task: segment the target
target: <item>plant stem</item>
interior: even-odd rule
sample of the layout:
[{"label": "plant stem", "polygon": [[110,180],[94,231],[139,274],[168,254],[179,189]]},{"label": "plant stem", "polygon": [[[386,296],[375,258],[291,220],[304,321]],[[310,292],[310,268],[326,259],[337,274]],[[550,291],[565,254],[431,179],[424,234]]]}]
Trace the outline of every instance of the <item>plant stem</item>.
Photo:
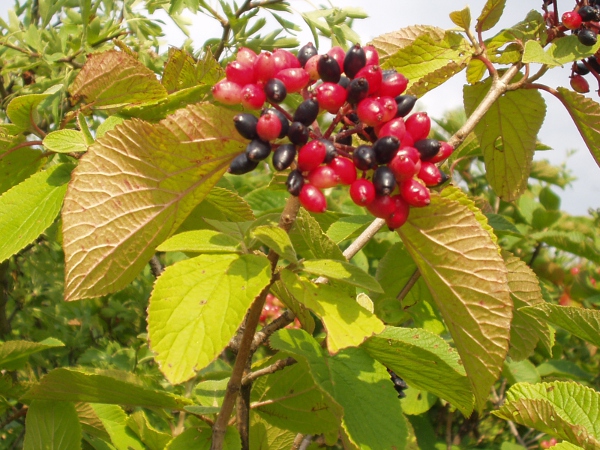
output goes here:
[{"label": "plant stem", "polygon": [[296,363],[297,362],[293,357],[289,357],[284,359],[279,360],[271,365],[259,370],[257,370],[243,377],[242,382],[243,386],[251,384],[253,381],[261,376],[268,375],[276,372]]},{"label": "plant stem", "polygon": [[406,283],[401,292],[398,294],[397,299],[401,302],[403,301],[406,296],[410,291],[412,288],[416,283],[420,277],[420,273],[418,269],[415,269],[415,270],[409,279]]},{"label": "plant stem", "polygon": [[252,344],[251,351],[254,352],[261,345],[276,331],[283,328],[294,321],[295,317],[294,313],[290,310],[285,310],[280,316],[275,319],[270,323],[266,325],[259,331],[255,335]]},{"label": "plant stem", "polygon": [[349,260],[357,254],[369,241],[382,227],[385,223],[384,219],[377,218],[357,237],[355,241],[350,244],[342,254]]},{"label": "plant stem", "polygon": [[[275,269],[279,256],[271,250],[268,256],[273,273],[270,283],[262,291],[252,304],[246,316],[245,325],[231,377],[228,383],[221,409],[213,427],[211,450],[222,450],[226,429],[242,384],[243,377],[252,357],[252,347],[255,331],[258,325],[261,313],[270,287],[276,278]],[[281,215],[279,225],[284,231],[289,232],[295,220],[300,207],[298,197],[291,196],[288,200]],[[251,390],[251,384],[247,385]]]}]

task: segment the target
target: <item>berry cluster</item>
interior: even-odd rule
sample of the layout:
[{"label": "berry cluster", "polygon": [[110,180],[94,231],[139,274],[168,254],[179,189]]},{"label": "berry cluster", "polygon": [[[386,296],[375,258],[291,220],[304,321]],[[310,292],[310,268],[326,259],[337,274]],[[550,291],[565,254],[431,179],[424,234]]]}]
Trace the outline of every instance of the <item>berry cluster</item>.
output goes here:
[{"label": "berry cluster", "polygon": [[398,398],[402,398],[406,397],[405,391],[408,387],[405,381],[390,369],[386,369],[390,375],[391,380],[394,384],[394,388],[398,394]]},{"label": "berry cluster", "polygon": [[597,36],[599,29],[598,21],[600,20],[600,1],[596,0],[590,0],[589,4],[579,5],[573,10],[564,13],[561,18],[562,24],[566,29],[571,30],[578,36],[578,40],[584,45],[589,46],[595,45],[597,41]]},{"label": "berry cluster", "polygon": [[571,69],[570,85],[575,92],[582,93],[587,93],[591,90],[589,84],[585,76],[591,73],[598,80],[600,80],[600,62],[595,55],[583,60],[574,62]]},{"label": "berry cluster", "polygon": [[[259,320],[263,326],[270,322],[279,316],[282,308],[285,308],[285,305],[276,297],[269,292],[266,297],[265,304],[261,313]],[[287,328],[293,328],[297,329],[301,328],[301,324],[297,318],[295,318],[293,323],[287,326]]]},{"label": "berry cluster", "polygon": [[[407,219],[410,207],[424,207],[431,201],[428,186],[440,185],[447,177],[435,166],[452,154],[453,148],[445,142],[428,138],[431,122],[426,113],[420,112],[408,116],[415,104],[416,96],[403,95],[409,80],[394,70],[382,70],[379,65],[379,57],[375,47],[354,45],[346,52],[340,47],[334,47],[321,56],[311,43],[299,49],[297,56],[285,50],[257,54],[246,48],[240,49],[235,60],[227,65],[225,78],[212,87],[214,99],[227,104],[241,104],[248,109],[262,109],[259,116],[249,113],[235,115],[234,124],[240,135],[249,140],[245,151],[233,160],[229,169],[231,174],[243,174],[251,171],[271,154],[273,167],[278,171],[291,169],[286,182],[288,191],[309,211],[322,212],[328,207],[322,190],[341,184],[348,185],[351,198],[358,205],[366,207],[374,216],[384,219],[391,230],[403,225]],[[300,93],[301,99],[288,103],[297,105],[292,114],[280,105],[292,93]],[[322,111],[335,115],[323,133],[317,118]],[[263,109],[265,101],[271,106]]]}]

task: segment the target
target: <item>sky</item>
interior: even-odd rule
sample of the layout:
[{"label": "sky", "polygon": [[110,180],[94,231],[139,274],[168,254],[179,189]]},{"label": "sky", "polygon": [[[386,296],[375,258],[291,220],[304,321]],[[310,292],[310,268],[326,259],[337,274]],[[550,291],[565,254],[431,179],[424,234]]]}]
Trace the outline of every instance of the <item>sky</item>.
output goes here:
[{"label": "sky", "polygon": [[[535,159],[547,159],[554,164],[560,164],[566,161],[567,166],[578,180],[564,190],[552,187],[562,198],[561,209],[575,215],[586,215],[589,208],[600,208],[600,169],[592,157],[565,109],[557,100],[548,94],[542,93],[546,101],[548,110],[544,124],[538,136],[540,141],[554,149],[550,151],[537,152]],[[378,36],[410,25],[423,24],[448,29],[455,27],[449,18],[450,12],[470,6],[473,23],[485,4],[485,0],[464,1],[460,0],[429,0],[425,3],[413,0],[333,0],[326,4],[341,7],[360,7],[370,16],[366,19],[356,20],[353,28],[365,43]],[[448,82],[426,94],[417,104],[419,109],[426,111],[434,118],[441,117],[447,111],[462,106],[462,87],[466,82],[464,71]],[[542,0],[532,1],[508,0],[503,17],[495,28],[484,34],[484,38],[490,37],[503,28],[509,27],[523,19],[530,9],[541,10]],[[209,38],[221,36],[221,28],[216,21],[200,14],[194,16],[190,14],[191,26],[191,37],[198,48]],[[165,46],[181,46],[186,36],[164,15],[155,15],[165,22]],[[569,86],[569,68],[552,69],[539,81],[552,87]],[[295,12],[311,11],[326,1],[290,0],[291,5]],[[314,39],[299,16],[295,15],[291,19],[304,29],[297,36],[302,45]],[[8,9],[12,6],[12,0],[0,0],[0,17],[6,18]],[[590,76],[591,93],[586,95],[600,102]],[[329,48],[321,42],[321,53]],[[217,4],[217,0],[209,0],[209,4]]]}]

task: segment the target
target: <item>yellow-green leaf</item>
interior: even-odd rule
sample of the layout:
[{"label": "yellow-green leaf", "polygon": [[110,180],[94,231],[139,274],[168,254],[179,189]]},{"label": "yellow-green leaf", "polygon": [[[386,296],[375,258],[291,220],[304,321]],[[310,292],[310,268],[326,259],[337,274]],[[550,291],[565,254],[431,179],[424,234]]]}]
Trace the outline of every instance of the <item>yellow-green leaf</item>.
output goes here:
[{"label": "yellow-green leaf", "polygon": [[6,114],[13,124],[19,127],[23,130],[32,129],[32,121],[36,123],[39,119],[39,115],[37,111],[39,104],[49,97],[50,93],[44,93],[42,94],[31,94],[19,96],[12,99],[6,108]]},{"label": "yellow-green leaf", "polygon": [[25,424],[26,430],[23,446],[24,450],[81,450],[81,428],[74,405],[69,402],[36,400],[29,405]]},{"label": "yellow-green leaf", "polygon": [[374,292],[383,293],[383,291],[376,279],[358,267],[350,263],[344,261],[320,259],[321,260],[307,260],[302,263],[301,270],[314,275],[321,276]]},{"label": "yellow-green leaf", "polygon": [[252,236],[258,240],[283,258],[291,262],[296,263],[298,260],[293,246],[287,233],[281,228],[274,226],[264,225],[266,226],[259,226],[252,230]]},{"label": "yellow-green leaf", "polygon": [[240,252],[239,245],[239,241],[233,237],[226,234],[211,230],[195,230],[177,234],[168,239],[156,248],[159,251],[167,252],[171,251],[207,253],[235,253]]},{"label": "yellow-green leaf", "polygon": [[480,31],[486,31],[492,28],[498,22],[502,15],[505,6],[506,0],[487,0],[487,1],[480,15],[477,20],[476,30]]},{"label": "yellow-green leaf", "polygon": [[526,41],[522,61],[524,63],[530,63],[545,64],[551,67],[562,66],[568,63],[581,60],[596,53],[600,47],[600,41],[592,46],[588,46],[581,43],[576,35],[570,35],[553,40],[547,48],[542,47],[539,41],[535,40]]},{"label": "yellow-green leaf", "polygon": [[43,139],[43,146],[49,151],[60,153],[81,152],[85,152],[88,147],[85,136],[81,131],[65,129],[51,132]]},{"label": "yellow-green leaf", "polygon": [[399,50],[409,45],[418,37],[424,34],[431,34],[439,39],[443,38],[445,32],[443,29],[431,26],[423,25],[414,25],[392,32],[381,35],[372,40],[370,44],[374,45],[378,52],[381,61],[394,54]]},{"label": "yellow-green leaf", "polygon": [[465,30],[469,30],[471,23],[471,15],[469,7],[467,5],[464,9],[450,13],[450,18],[454,24],[461,28]]}]

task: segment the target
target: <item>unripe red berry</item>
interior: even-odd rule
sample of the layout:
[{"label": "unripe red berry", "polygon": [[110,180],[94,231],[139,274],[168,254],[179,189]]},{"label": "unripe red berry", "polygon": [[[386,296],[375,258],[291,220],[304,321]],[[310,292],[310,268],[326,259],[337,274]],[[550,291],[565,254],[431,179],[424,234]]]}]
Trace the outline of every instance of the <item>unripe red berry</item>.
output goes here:
[{"label": "unripe red berry", "polygon": [[389,164],[389,167],[392,171],[397,181],[400,182],[410,179],[418,172],[416,164],[407,154],[402,152],[398,152],[398,153],[392,160]]},{"label": "unripe red berry", "polygon": [[431,121],[427,113],[423,112],[419,112],[411,115],[405,121],[406,131],[410,133],[415,142],[423,139],[427,138],[430,131],[431,125]]},{"label": "unripe red berry", "polygon": [[328,164],[335,172],[338,178],[340,183],[347,185],[351,185],[357,179],[356,168],[353,163],[350,159],[343,157],[336,157]]},{"label": "unripe red berry", "polygon": [[453,153],[454,149],[450,144],[444,141],[440,141],[440,149],[436,155],[428,161],[432,163],[437,163],[442,161],[448,158]]},{"label": "unripe red berry", "polygon": [[214,99],[224,104],[233,105],[240,104],[242,100],[242,93],[241,95],[242,88],[238,84],[233,82],[226,79],[224,79],[215,84],[212,88],[212,92]]},{"label": "unripe red berry", "polygon": [[388,195],[384,195],[380,196],[376,196],[374,200],[369,204],[367,205],[367,209],[376,217],[386,219],[394,213],[396,208],[394,200]]},{"label": "unripe red berry", "polygon": [[265,141],[269,141],[274,140],[278,138],[281,132],[282,126],[281,122],[278,117],[274,114],[270,113],[266,113],[259,118],[257,123],[256,130],[258,135],[261,139]]},{"label": "unripe red berry", "polygon": [[230,81],[234,82],[240,85],[240,86],[244,86],[255,82],[255,79],[253,66],[246,65],[237,61],[233,61],[226,65],[226,78]]},{"label": "unripe red berry", "polygon": [[273,51],[274,62],[275,66],[275,74],[282,70],[290,68],[301,68],[300,64],[295,55],[288,51],[284,49],[278,48]]},{"label": "unripe red berry", "polygon": [[407,78],[403,75],[395,71],[390,72],[386,71],[383,73],[383,77],[381,85],[379,89],[379,95],[382,96],[396,97],[402,94],[406,89],[408,82]]},{"label": "unripe red berry", "polygon": [[582,22],[582,18],[580,14],[576,11],[567,11],[562,16],[562,22],[565,27],[571,30],[577,29],[581,26]]},{"label": "unripe red berry", "polygon": [[351,197],[354,203],[360,206],[365,206],[371,203],[375,198],[375,189],[372,182],[368,180],[364,179],[358,179],[352,183],[349,192]]},{"label": "unripe red berry", "polygon": [[406,132],[406,126],[403,117],[399,117],[391,120],[384,124],[378,131],[377,136],[380,138],[387,136],[393,136],[400,140],[401,144],[404,145],[404,141]]},{"label": "unripe red berry", "polygon": [[368,65],[359,70],[355,77],[358,78],[365,77],[369,85],[369,95],[373,94],[379,91],[382,82],[383,76],[381,68],[377,65]]},{"label": "unripe red berry", "polygon": [[442,175],[440,171],[435,164],[427,161],[421,161],[421,167],[417,176],[428,186],[435,186],[439,184],[442,180]]},{"label": "unripe red berry", "polygon": [[342,107],[346,100],[347,94],[346,90],[338,84],[330,82],[326,82],[316,87],[316,97],[320,107],[333,114],[337,113],[340,107]]},{"label": "unripe red berry", "polygon": [[400,227],[407,221],[410,211],[410,207],[407,202],[403,199],[401,195],[396,195],[391,197],[394,202],[395,208],[394,213],[386,219],[386,223],[390,230],[394,230]]},{"label": "unripe red berry", "polygon": [[418,181],[416,179],[412,178],[401,183],[400,188],[400,192],[402,196],[406,201],[410,205],[416,207],[423,207],[429,205],[430,201],[430,193],[428,189]]},{"label": "unripe red berry", "polygon": [[300,192],[299,196],[299,200],[302,206],[307,210],[312,212],[316,212],[320,213],[325,211],[327,206],[325,197],[321,191],[316,187],[312,185],[308,184],[304,184]]},{"label": "unripe red berry", "polygon": [[307,72],[309,75],[309,79],[312,81],[316,81],[320,79],[320,75],[319,75],[317,67],[319,59],[320,59],[320,55],[316,54],[309,59],[304,66],[304,68]]},{"label": "unripe red berry", "polygon": [[327,165],[321,165],[310,171],[307,177],[310,184],[320,189],[330,188],[336,186],[338,183],[338,178],[336,173],[333,168]]},{"label": "unripe red berry", "polygon": [[362,48],[365,52],[366,60],[366,64],[364,65],[379,65],[379,58],[378,53],[376,49],[373,45],[367,45]]},{"label": "unripe red berry", "polygon": [[586,79],[582,76],[577,74],[578,75],[573,75],[570,80],[570,84],[572,88],[575,92],[582,93],[588,93],[589,91],[589,84]]},{"label": "unripe red berry", "polygon": [[265,83],[269,80],[273,78],[276,72],[275,60],[272,53],[268,52],[264,52],[258,55],[254,63],[254,70],[256,79]]},{"label": "unripe red berry", "polygon": [[388,112],[384,110],[384,107],[377,98],[369,97],[362,100],[358,105],[356,109],[356,112],[360,120],[365,124],[374,127],[384,123],[384,115]]},{"label": "unripe red berry", "polygon": [[298,153],[298,169],[303,172],[312,170],[322,164],[326,155],[326,147],[320,140],[312,140],[302,147],[300,149]]},{"label": "unripe red berry", "polygon": [[241,91],[241,102],[244,107],[250,109],[260,109],[266,101],[266,96],[262,87],[257,84],[248,84],[243,87]]},{"label": "unripe red berry", "polygon": [[397,105],[393,97],[380,96],[382,97],[376,97],[382,106],[383,110],[383,114],[382,123],[386,123],[395,117],[397,110]]},{"label": "unripe red berry", "polygon": [[304,69],[300,68],[289,68],[280,71],[276,74],[276,78],[282,81],[284,84],[288,93],[293,93],[298,92],[308,85],[309,79],[309,75]]},{"label": "unripe red berry", "polygon": [[240,47],[236,55],[236,61],[249,66],[253,67],[255,61],[258,55],[252,50],[248,48],[244,47]]}]

